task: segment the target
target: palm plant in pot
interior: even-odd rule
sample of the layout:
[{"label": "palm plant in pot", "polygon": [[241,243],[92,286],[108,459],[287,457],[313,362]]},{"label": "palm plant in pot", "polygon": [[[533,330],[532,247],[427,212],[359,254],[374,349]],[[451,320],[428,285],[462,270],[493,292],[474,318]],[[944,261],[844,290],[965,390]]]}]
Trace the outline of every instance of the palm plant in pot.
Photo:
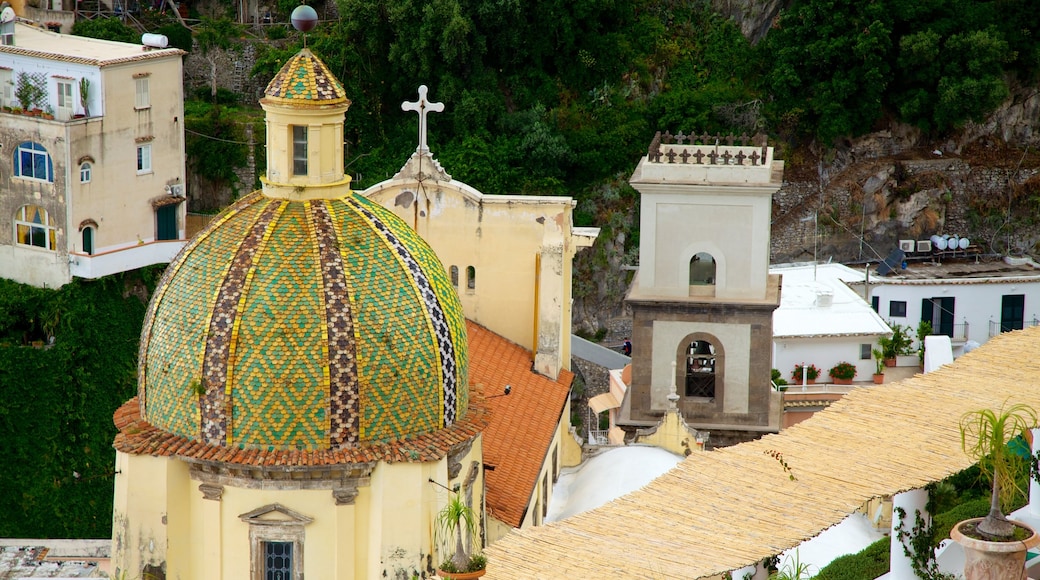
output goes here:
[{"label": "palm plant in pot", "polygon": [[453,553],[442,562],[437,571],[438,576],[447,580],[466,580],[478,578],[485,574],[486,557],[478,551],[468,552],[465,543],[476,544],[479,516],[462,498],[459,493],[450,493],[447,504],[438,513],[436,519],[436,533],[439,544],[448,548],[453,539],[455,544]]},{"label": "palm plant in pot", "polygon": [[1010,509],[1015,498],[1026,494],[1014,477],[1028,466],[1029,459],[1009,448],[1008,443],[1017,436],[1030,437],[1030,428],[1037,426],[1038,416],[1034,409],[1024,404],[1004,404],[999,410],[983,409],[969,412],[962,416],[960,423],[962,449],[971,457],[977,460],[981,474],[991,482],[990,511],[986,517],[966,520],[958,523],[951,531],[951,537],[965,548],[965,576],[967,580],[980,580],[991,578],[1018,580],[1025,578],[1025,557],[1027,549],[1040,544],[1040,537],[1030,527],[1007,519],[1003,511]]},{"label": "palm plant in pot", "polygon": [[884,352],[880,349],[872,349],[872,353],[875,363],[875,372],[872,377],[874,384],[882,384],[884,381],[884,371],[885,367],[884,358]]}]

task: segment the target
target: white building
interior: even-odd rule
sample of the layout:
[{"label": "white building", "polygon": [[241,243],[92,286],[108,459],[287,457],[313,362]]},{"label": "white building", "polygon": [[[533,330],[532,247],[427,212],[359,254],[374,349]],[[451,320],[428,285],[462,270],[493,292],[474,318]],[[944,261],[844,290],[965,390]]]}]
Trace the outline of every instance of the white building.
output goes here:
[{"label": "white building", "polygon": [[0,236],[0,269],[5,277],[38,286],[58,287],[76,277],[93,278],[168,261],[184,246],[185,161],[181,51],[58,34],[19,23],[8,23],[11,43],[0,44],[0,216],[10,224],[9,236]]},{"label": "white building", "polygon": [[[951,337],[955,357],[961,355],[969,343],[981,344],[999,333],[1040,324],[1040,266],[1028,259],[1005,258],[1001,260],[976,261],[972,258],[963,261],[942,263],[912,262],[904,269],[899,269],[882,278],[871,270],[868,295],[874,309],[889,323],[909,326],[915,333],[920,320],[932,323],[933,333]],[[851,285],[862,293],[863,277]]]},{"label": "white building", "polygon": [[851,363],[857,367],[856,381],[869,380],[874,371],[871,350],[877,347],[878,338],[891,335],[891,328],[848,283],[864,280],[865,273],[837,263],[813,265],[775,265],[770,268],[770,275],[782,275],[781,303],[773,315],[773,366],[790,382],[795,365],[812,364],[821,370],[817,382],[829,382],[827,371],[836,364],[843,361]]}]

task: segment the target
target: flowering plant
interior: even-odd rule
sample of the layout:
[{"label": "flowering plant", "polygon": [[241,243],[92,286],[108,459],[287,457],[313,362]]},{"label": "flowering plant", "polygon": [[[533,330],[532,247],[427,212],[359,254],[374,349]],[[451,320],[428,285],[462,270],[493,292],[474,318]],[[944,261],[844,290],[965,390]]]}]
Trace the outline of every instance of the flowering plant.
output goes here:
[{"label": "flowering plant", "polygon": [[815,380],[820,375],[820,369],[812,364],[805,366],[801,364],[796,364],[792,373],[792,377],[796,382],[800,382],[803,377],[803,367],[805,371],[805,378],[808,380]]}]

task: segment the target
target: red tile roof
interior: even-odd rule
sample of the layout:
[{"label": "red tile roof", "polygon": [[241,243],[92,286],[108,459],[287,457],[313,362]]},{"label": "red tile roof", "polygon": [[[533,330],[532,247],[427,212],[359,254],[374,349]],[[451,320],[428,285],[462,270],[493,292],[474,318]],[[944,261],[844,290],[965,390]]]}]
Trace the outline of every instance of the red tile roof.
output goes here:
[{"label": "red tile roof", "polygon": [[491,413],[490,423],[484,432],[483,445],[485,465],[495,468],[485,470],[487,512],[497,519],[514,527],[519,527],[527,511],[541,469],[560,421],[574,375],[563,369],[555,381],[532,371],[533,359],[531,352],[471,321],[466,321],[470,356],[469,378],[472,385],[483,385],[483,391],[489,395],[501,394],[506,384],[511,385],[511,395],[486,399],[486,404]]}]

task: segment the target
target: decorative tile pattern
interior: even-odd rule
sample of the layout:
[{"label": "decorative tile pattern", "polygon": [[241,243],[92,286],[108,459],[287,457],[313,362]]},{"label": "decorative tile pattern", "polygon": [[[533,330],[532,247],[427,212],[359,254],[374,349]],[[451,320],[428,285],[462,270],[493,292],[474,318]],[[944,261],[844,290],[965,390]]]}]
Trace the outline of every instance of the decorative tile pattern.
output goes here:
[{"label": "decorative tile pattern", "polygon": [[146,312],[139,346],[138,373],[139,380],[138,393],[143,409],[146,404],[146,366],[155,313],[158,306],[163,302],[163,298],[170,287],[169,282],[179,270],[195,247],[207,240],[214,230],[246,208],[259,200],[259,196],[247,196],[229,207],[198,234],[181,250],[164,272]]},{"label": "decorative tile pattern", "polygon": [[275,232],[259,251],[250,274],[249,300],[244,300],[239,309],[239,319],[236,324],[229,382],[233,410],[228,444],[313,449],[328,446],[326,424],[327,403],[321,388],[323,366],[321,336],[315,325],[323,309],[317,253],[309,230],[305,204],[285,202],[281,214],[272,222],[271,229]]},{"label": "decorative tile pattern", "polygon": [[[456,419],[459,409],[465,409],[465,389],[459,389],[458,385],[466,385],[466,345],[464,319],[457,295],[432,249],[405,224],[395,230],[401,234],[396,236],[386,225],[401,221],[397,216],[380,205],[360,196],[356,196],[351,201],[372,221],[374,226],[381,231],[411,273],[429,316],[441,361],[442,371],[444,424],[449,425]],[[434,268],[422,268],[417,258],[424,264],[435,264]],[[458,400],[460,392],[462,400]]]},{"label": "decorative tile pattern", "polygon": [[266,97],[298,104],[317,101],[327,104],[343,102],[349,103],[341,83],[329,70],[325,64],[308,50],[304,48],[286,63],[270,82],[265,91]]},{"label": "decorative tile pattern", "polygon": [[244,291],[246,275],[253,262],[263,236],[279,208],[278,204],[268,202],[244,238],[232,260],[214,304],[208,332],[202,374],[205,391],[200,399],[201,427],[202,440],[211,444],[226,444],[226,411],[225,388],[227,377],[227,362],[238,305]]},{"label": "decorative tile pattern", "polygon": [[359,389],[354,344],[354,325],[350,305],[343,260],[338,250],[335,228],[328,208],[325,203],[315,201],[311,210],[316,241],[321,258],[321,269],[325,308],[325,321],[327,353],[329,408],[330,424],[329,428],[330,444],[334,447],[358,444],[359,404]]},{"label": "decorative tile pattern", "polygon": [[219,227],[214,228],[182,255],[186,258],[175,263],[171,275],[153,301],[162,305],[154,314],[151,321],[151,335],[147,342],[145,377],[148,406],[145,410],[146,417],[174,433],[194,437],[199,433],[198,404],[195,389],[202,381],[202,363],[213,302],[229,267],[228,253],[241,243],[262,206],[254,204],[246,206],[233,214],[235,219],[228,219]]},{"label": "decorative tile pattern", "polygon": [[355,324],[356,351],[359,380],[362,386],[360,405],[360,437],[361,441],[382,440],[439,428],[442,423],[439,396],[440,372],[437,356],[426,316],[410,277],[385,239],[377,235],[373,225],[351,205],[338,202],[332,205],[343,258],[345,262]]},{"label": "decorative tile pattern", "polygon": [[427,245],[404,222],[380,206],[353,195],[341,199],[300,202],[270,199],[256,192],[237,203],[192,242],[168,270],[151,304],[142,338],[140,386],[143,420],[161,432],[217,447],[337,452],[433,433],[463,419],[468,405],[466,338],[462,311],[442,265]]}]

